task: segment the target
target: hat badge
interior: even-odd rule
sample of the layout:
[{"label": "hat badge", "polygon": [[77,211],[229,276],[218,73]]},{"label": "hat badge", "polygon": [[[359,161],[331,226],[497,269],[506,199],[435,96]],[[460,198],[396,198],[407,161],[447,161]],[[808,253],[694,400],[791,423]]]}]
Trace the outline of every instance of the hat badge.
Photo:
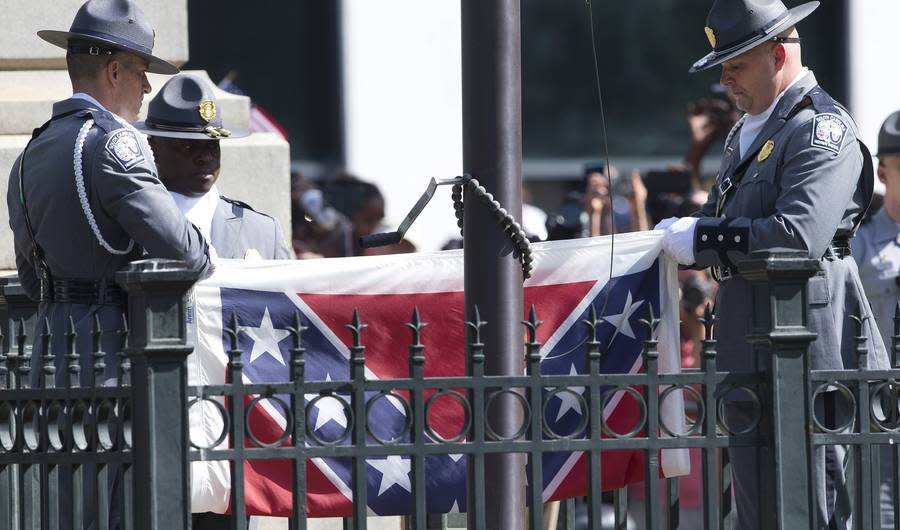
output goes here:
[{"label": "hat badge", "polygon": [[715,48],[717,40],[716,41],[716,36],[713,29],[707,26],[704,30],[712,48]]},{"label": "hat badge", "polygon": [[210,100],[202,100],[199,105],[199,113],[202,119],[208,123],[212,121],[215,117],[217,113],[216,106],[214,102]]}]

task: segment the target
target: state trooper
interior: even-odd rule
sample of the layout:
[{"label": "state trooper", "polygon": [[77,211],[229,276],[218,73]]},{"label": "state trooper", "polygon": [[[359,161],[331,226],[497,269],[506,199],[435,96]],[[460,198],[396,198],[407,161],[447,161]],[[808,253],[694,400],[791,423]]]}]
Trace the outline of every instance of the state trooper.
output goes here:
[{"label": "state trooper", "polygon": [[[709,11],[705,32],[713,51],[692,65],[691,74],[722,64],[721,82],[740,110],[746,113],[728,136],[719,174],[705,206],[693,217],[664,219],[656,228],[664,229],[663,248],[681,264],[711,269],[720,284],[716,300],[718,365],[729,371],[754,371],[757,362],[745,337],[751,332],[751,287],[737,271],[737,264],[753,250],[781,247],[803,251],[821,263],[821,269],[808,283],[808,325],[817,335],[808,352],[811,369],[856,368],[855,328],[845,311],[859,307],[863,313],[869,368],[888,368],[886,351],[861,285],[856,264],[850,257],[849,241],[871,202],[874,179],[869,152],[857,138],[857,128],[848,112],[821,88],[812,72],[802,65],[800,39],[795,25],[817,9],[819,2],[809,2],[789,10],[780,0],[717,0]],[[844,477],[845,449],[841,446],[819,446],[814,453],[817,481],[814,485],[818,528],[847,528],[850,523],[850,501]],[[758,470],[756,448],[730,448],[740,529],[756,529],[760,526]],[[730,424],[747,423],[755,412],[747,400],[733,392],[725,395]],[[847,405],[827,391],[816,405],[828,412],[823,419],[831,424]]]},{"label": "state trooper", "polygon": [[[216,186],[221,167],[220,140],[229,140],[248,136],[248,131],[225,127],[223,113],[215,96],[213,88],[207,81],[190,74],[179,74],[169,79],[150,102],[146,119],[133,124],[136,129],[147,135],[154,154],[160,177],[183,214],[204,234],[217,257],[235,259],[290,259],[290,254],[277,219],[256,211],[244,203],[221,195]],[[227,510],[227,501],[217,505],[214,500],[227,499],[227,495],[197,496],[192,503],[193,514],[191,527],[197,530],[232,529],[232,517],[212,512]],[[198,462],[192,465],[192,490],[228,491],[230,484],[200,484],[227,474],[227,462],[210,463]],[[217,423],[219,416],[218,411],[212,411],[209,418],[200,425],[192,423],[192,441],[204,446],[213,442],[222,428]],[[222,475],[207,471],[209,465],[222,465],[226,468]],[[189,358],[189,367],[197,360]],[[201,379],[197,384],[209,384]]]},{"label": "state trooper", "polygon": [[[94,317],[100,320],[107,378],[114,378],[123,344],[122,330],[125,293],[115,284],[114,274],[132,261],[146,257],[179,259],[204,274],[210,267],[208,246],[198,229],[186,220],[158,178],[150,147],[127,121],[136,119],[145,93],[151,91],[146,72],[173,74],[179,69],[152,54],[156,33],[145,15],[132,0],[89,0],[79,8],[68,31],[39,30],[38,37],[64,49],[74,96],[53,105],[52,118],[36,130],[10,172],[7,201],[20,283],[31,298],[39,300],[38,331],[47,319],[52,335],[49,351],[58,356],[65,354],[65,334],[70,318],[77,334],[76,349],[81,359],[82,384],[89,384],[91,373],[91,331]],[[92,528],[98,523],[91,485],[93,473],[85,472],[84,528]],[[32,374],[40,373],[43,342],[37,339],[32,355]],[[110,528],[120,524],[116,501],[111,503]],[[72,502],[66,491],[72,485],[62,485],[63,504]],[[66,371],[56,371],[57,384],[61,384]],[[68,528],[72,521],[65,517],[63,527]]]},{"label": "state trooper", "polygon": [[[861,280],[885,344],[891,345],[894,326],[894,316],[896,305],[900,299],[900,110],[890,115],[883,123],[879,133],[877,154],[878,162],[877,175],[885,187],[883,207],[862,225],[853,240],[853,256],[859,267]],[[881,528],[894,528],[894,518],[892,498],[892,460],[890,446],[884,445],[881,454],[882,482],[881,489]]]},{"label": "state trooper", "polygon": [[249,258],[272,259],[289,259],[290,255],[279,223],[271,216],[258,212],[245,203],[221,195],[215,185],[221,169],[220,141],[247,136],[250,132],[223,127],[222,111],[209,83],[193,75],[181,74],[169,80],[149,104],[147,119],[133,124],[137,129],[149,136],[149,143],[154,152],[161,180],[173,196],[180,209],[208,239],[218,257],[236,259]]},{"label": "state trooper", "polygon": [[[85,384],[90,373],[90,331],[94,313],[100,317],[106,361],[108,376],[115,376],[117,354],[121,349],[121,336],[111,332],[122,328],[123,292],[115,283],[114,274],[129,262],[146,257],[181,259],[194,269],[204,271],[210,266],[207,244],[198,230],[184,218],[158,177],[152,153],[144,138],[126,121],[136,119],[144,94],[151,91],[146,72],[173,74],[178,68],[152,55],[155,31],[142,11],[131,0],[90,0],[80,7],[69,31],[39,31],[38,35],[50,43],[64,48],[74,96],[53,105],[53,118],[36,130],[11,170],[7,198],[20,282],[30,297],[40,300],[38,326],[47,318],[51,324],[53,353],[62,353],[67,319],[74,319]],[[35,343],[35,355],[41,355],[39,340]]]}]

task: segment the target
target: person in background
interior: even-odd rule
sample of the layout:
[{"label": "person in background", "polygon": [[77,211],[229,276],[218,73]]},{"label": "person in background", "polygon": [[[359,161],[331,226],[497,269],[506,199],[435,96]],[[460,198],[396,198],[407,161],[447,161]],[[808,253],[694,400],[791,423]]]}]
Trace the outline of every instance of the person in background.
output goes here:
[{"label": "person in background", "polygon": [[[558,210],[547,218],[547,240],[560,240],[611,234],[614,220],[617,233],[647,230],[649,226],[646,209],[647,193],[638,171],[633,171],[627,185],[618,185],[613,200],[610,200],[609,180],[603,164],[589,164],[585,167],[580,189],[567,195]],[[618,182],[618,173],[613,167],[611,173],[614,183]]]},{"label": "person in background", "polygon": [[[883,206],[863,224],[852,241],[853,256],[859,267],[860,277],[885,345],[891,345],[894,331],[894,316],[896,305],[900,299],[900,110],[890,115],[884,122],[879,132],[877,154],[878,162],[877,175],[885,187]],[[881,527],[894,529],[892,465],[891,446],[883,445],[881,455]],[[892,366],[896,366],[897,359],[892,359]]]},{"label": "person in background", "polygon": [[327,237],[319,243],[319,252],[325,257],[339,257],[363,255],[363,250],[359,245],[359,238],[374,233],[381,223],[384,217],[385,202],[380,190],[373,184],[362,180],[348,173],[341,173],[321,184],[322,205],[327,205],[340,215],[341,220],[336,220],[335,227]]}]

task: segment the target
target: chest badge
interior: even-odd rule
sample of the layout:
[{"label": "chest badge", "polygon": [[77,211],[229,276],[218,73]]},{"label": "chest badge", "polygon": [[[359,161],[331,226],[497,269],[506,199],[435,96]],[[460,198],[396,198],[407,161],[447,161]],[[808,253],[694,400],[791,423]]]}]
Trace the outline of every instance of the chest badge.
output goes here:
[{"label": "chest badge", "polygon": [[199,113],[202,119],[203,119],[208,123],[212,121],[215,117],[217,112],[215,103],[210,100],[202,100],[199,105]]},{"label": "chest badge", "polygon": [[771,138],[763,145],[757,157],[757,162],[762,162],[766,160],[770,156],[774,149],[775,143]]}]

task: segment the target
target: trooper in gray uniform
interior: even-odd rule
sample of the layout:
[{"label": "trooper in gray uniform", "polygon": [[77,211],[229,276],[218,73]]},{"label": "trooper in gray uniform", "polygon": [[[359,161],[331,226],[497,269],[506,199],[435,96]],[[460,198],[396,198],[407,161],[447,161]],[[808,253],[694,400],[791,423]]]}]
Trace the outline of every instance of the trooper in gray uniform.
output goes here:
[{"label": "trooper in gray uniform", "polygon": [[[206,81],[188,74],[179,74],[168,81],[150,103],[146,120],[133,124],[137,129],[148,135],[162,179],[184,214],[210,239],[213,252],[221,258],[244,259],[290,259],[290,254],[279,224],[274,218],[254,210],[244,203],[220,195],[215,185],[220,172],[220,139],[232,139],[246,136],[248,132],[224,127],[222,114],[212,88]],[[191,526],[196,530],[226,530],[232,528],[232,517],[213,513],[194,513]]]},{"label": "trooper in gray uniform", "polygon": [[[884,206],[863,224],[852,241],[853,256],[859,267],[861,280],[885,344],[891,345],[894,326],[894,315],[900,295],[900,110],[890,115],[882,125],[878,139],[878,178],[885,185]],[[882,483],[881,488],[881,528],[894,528],[894,511],[891,497],[892,491],[892,463],[890,446],[884,445],[881,454]],[[899,359],[891,359],[895,366]]]},{"label": "trooper in gray uniform", "polygon": [[196,76],[181,74],[169,80],[150,103],[146,120],[133,124],[137,129],[149,136],[162,181],[172,194],[181,210],[209,239],[216,255],[221,258],[241,259],[245,258],[288,259],[290,255],[279,223],[272,217],[256,211],[246,204],[220,195],[215,185],[221,169],[220,140],[244,137],[249,132],[224,128],[222,114],[211,86]]},{"label": "trooper in gray uniform", "polygon": [[[48,321],[52,338],[48,348],[56,357],[65,354],[66,330],[71,319],[77,336],[76,349],[81,359],[81,384],[91,382],[91,331],[95,317],[101,324],[106,379],[115,378],[122,344],[124,293],[116,284],[113,275],[131,261],[147,257],[179,259],[197,271],[206,272],[210,266],[207,242],[183,216],[158,178],[150,147],[126,120],[135,120],[144,94],[151,90],[145,72],[173,74],[178,68],[152,55],[155,31],[142,11],[131,0],[90,0],[79,8],[69,31],[39,31],[40,38],[67,50],[67,65],[74,96],[54,105],[52,119],[37,129],[10,172],[7,201],[20,282],[30,297],[39,301],[38,334]],[[85,471],[84,528],[92,528],[97,523],[92,484],[93,473]],[[35,340],[31,366],[34,384],[38,384],[44,346],[41,340]],[[63,469],[61,495],[64,513],[71,509],[71,495],[66,493],[71,476]],[[112,502],[110,528],[118,527],[117,502]],[[56,384],[62,384],[66,370],[56,371]],[[63,528],[71,526],[71,517],[61,517]]]},{"label": "trooper in gray uniform", "polygon": [[[29,296],[40,301],[39,321],[49,317],[54,335],[50,351],[62,352],[66,320],[71,316],[75,322],[80,353],[89,352],[91,320],[96,312],[105,331],[118,330],[122,326],[123,294],[114,282],[114,273],[132,261],[146,256],[184,260],[193,269],[204,271],[209,267],[208,247],[198,230],[186,221],[158,178],[150,147],[126,120],[135,120],[144,94],[151,90],[145,72],[176,73],[178,68],[152,55],[155,32],[143,12],[130,0],[89,0],[78,11],[69,31],[41,31],[37,34],[46,41],[67,49],[67,64],[75,95],[54,105],[52,119],[39,128],[13,166],[9,180],[7,201],[14,238],[19,279]],[[114,333],[105,333],[103,347],[108,356],[106,370],[116,373],[115,353],[121,350],[121,337]],[[82,376],[90,375],[89,356],[83,355]],[[42,354],[37,343],[35,354]]]},{"label": "trooper in gray uniform", "polygon": [[[682,265],[711,268],[720,285],[716,300],[718,363],[725,370],[753,371],[757,366],[752,349],[745,338],[751,331],[751,287],[737,272],[737,264],[754,250],[780,247],[800,250],[820,261],[821,269],[808,284],[808,325],[818,335],[808,351],[811,369],[839,369],[856,367],[854,324],[846,315],[858,307],[862,312],[870,368],[887,368],[887,355],[863,291],[855,262],[850,257],[849,241],[870,204],[874,180],[869,152],[857,138],[857,128],[850,115],[819,86],[814,75],[802,65],[799,35],[794,26],[818,7],[819,2],[810,2],[788,10],[780,0],[716,0],[709,13],[705,33],[714,51],[693,64],[692,74],[722,64],[721,81],[738,108],[746,113],[727,138],[720,171],[708,201],[694,217],[664,219],[656,228],[665,230],[663,246]],[[819,528],[847,528],[850,514],[849,498],[844,479],[844,447],[828,446],[815,449],[817,482],[814,486]],[[760,525],[758,470],[755,448],[730,448],[740,529],[757,529]],[[752,408],[733,392],[727,395],[729,421],[746,422]],[[825,409],[825,423],[832,423],[843,402],[827,391],[817,406]]]}]

